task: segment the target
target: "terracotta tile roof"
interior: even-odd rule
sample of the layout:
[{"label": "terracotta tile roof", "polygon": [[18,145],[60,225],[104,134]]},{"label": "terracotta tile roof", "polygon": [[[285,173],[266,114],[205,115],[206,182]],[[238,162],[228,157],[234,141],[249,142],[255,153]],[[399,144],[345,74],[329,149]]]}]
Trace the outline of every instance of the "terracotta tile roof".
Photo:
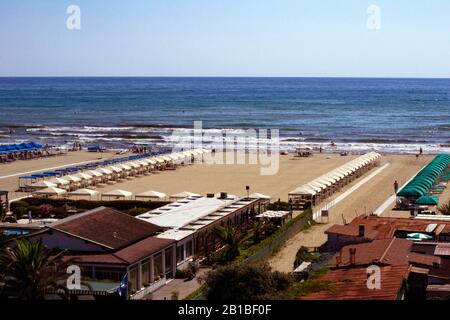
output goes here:
[{"label": "terracotta tile roof", "polygon": [[162,228],[153,224],[140,220],[111,208],[100,207],[95,209],[63,219],[48,226],[50,229],[54,229],[101,245],[110,249],[119,249],[138,241],[153,235],[157,232],[162,231]]},{"label": "terracotta tile roof", "polygon": [[413,252],[411,250],[413,242],[409,240],[397,238],[393,238],[391,239],[375,240],[371,242],[352,245],[348,245],[342,248],[340,252],[335,255],[334,259],[332,259],[332,266],[336,266],[336,258],[340,256],[341,258],[341,262],[338,266],[346,266],[350,265],[350,249],[356,249],[354,265],[386,264],[389,265],[407,265],[411,264],[421,266],[431,267],[436,264],[440,263],[441,259],[436,256]]},{"label": "terracotta tile roof", "polygon": [[128,265],[145,258],[177,242],[174,240],[165,239],[154,237],[150,237],[145,239],[112,253],[98,254],[68,254],[64,255],[64,259],[68,261],[88,263],[111,264]]},{"label": "terracotta tile roof", "polygon": [[435,255],[440,256],[450,256],[450,243],[438,243],[436,246],[434,253]]},{"label": "terracotta tile roof", "polygon": [[398,299],[399,294],[402,290],[403,282],[408,277],[410,270],[410,266],[403,265],[399,266],[381,266],[381,289],[369,289],[367,286],[368,273],[366,267],[348,268],[332,270],[319,278],[321,281],[329,281],[330,285],[330,290],[325,290],[313,293],[301,298],[307,300],[394,300]]},{"label": "terracotta tile roof", "polygon": [[333,225],[324,232],[328,234],[337,234],[357,237],[358,235],[359,225],[365,225],[365,234],[364,238],[370,240],[392,238],[396,231],[415,232],[426,232],[427,227],[430,225],[437,225],[433,232],[450,233],[450,221],[431,220],[402,218],[394,218],[371,216],[366,217],[357,217],[350,223],[346,225]]}]

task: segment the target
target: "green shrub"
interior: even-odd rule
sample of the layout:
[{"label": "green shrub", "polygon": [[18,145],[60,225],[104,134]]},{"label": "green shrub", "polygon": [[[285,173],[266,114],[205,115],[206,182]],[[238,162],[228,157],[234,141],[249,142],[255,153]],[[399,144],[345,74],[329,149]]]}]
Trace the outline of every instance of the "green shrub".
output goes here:
[{"label": "green shrub", "polygon": [[136,208],[144,208],[148,211],[158,208],[169,203],[170,202],[156,201],[144,201],[126,200],[104,201],[79,200],[67,199],[58,199],[48,198],[34,197],[30,197],[17,202],[24,202],[27,204],[19,206],[31,206],[35,207],[39,206],[43,204],[49,204],[55,207],[61,207],[66,205],[72,207],[82,210],[88,210],[103,206],[113,208],[119,211],[125,212],[128,210]]},{"label": "green shrub", "polygon": [[132,208],[134,209],[129,209],[124,212],[131,216],[137,216],[137,215],[145,213],[149,211],[149,209],[147,208]]},{"label": "green shrub", "polygon": [[68,217],[68,213],[65,207],[58,207],[56,208],[55,208],[50,212],[51,216],[55,218],[60,219]]},{"label": "green shrub", "polygon": [[15,207],[15,208],[11,210],[16,219],[18,220],[22,219],[27,218],[27,208],[22,206],[18,206],[20,207]]}]

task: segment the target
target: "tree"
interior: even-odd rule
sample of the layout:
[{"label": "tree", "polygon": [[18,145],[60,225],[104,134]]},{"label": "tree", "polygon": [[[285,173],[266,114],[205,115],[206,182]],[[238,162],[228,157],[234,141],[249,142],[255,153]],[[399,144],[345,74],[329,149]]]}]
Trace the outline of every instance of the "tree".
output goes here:
[{"label": "tree", "polygon": [[213,231],[213,236],[224,244],[224,249],[222,249],[223,258],[226,262],[233,261],[240,254],[239,250],[242,245],[252,237],[252,233],[246,234],[241,233],[238,229],[234,227],[230,227],[216,226]]},{"label": "tree", "polygon": [[237,300],[267,300],[276,299],[282,297],[284,293],[291,286],[291,280],[288,275],[277,271],[273,272],[267,263],[261,264],[253,264],[245,263],[243,264],[223,266],[207,273],[203,279],[206,285],[206,298],[209,300],[218,300],[222,301]]},{"label": "tree", "polygon": [[450,202],[446,204],[444,204],[438,207],[438,210],[441,214],[446,215],[450,215]]},{"label": "tree", "polygon": [[13,247],[7,246],[3,248],[0,253],[0,291],[0,295],[5,297],[10,297],[27,300],[37,300],[44,299],[45,294],[50,292],[66,298],[66,289],[60,285],[61,281],[61,277],[65,272],[64,264],[58,259],[49,260],[49,256],[42,245],[41,241],[33,242],[26,239],[15,240]]}]

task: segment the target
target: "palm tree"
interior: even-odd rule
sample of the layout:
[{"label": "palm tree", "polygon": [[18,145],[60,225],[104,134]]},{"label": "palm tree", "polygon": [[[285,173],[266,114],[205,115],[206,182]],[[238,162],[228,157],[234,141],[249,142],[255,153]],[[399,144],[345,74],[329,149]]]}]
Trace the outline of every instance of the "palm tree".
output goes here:
[{"label": "palm tree", "polygon": [[61,285],[62,275],[64,270],[63,265],[58,258],[51,260],[44,248],[41,241],[35,242],[24,239],[15,240],[13,248],[8,246],[2,249],[0,253],[0,295],[10,297],[27,300],[35,300],[44,299],[45,293],[53,293],[58,295],[63,298],[67,298],[66,289]]},{"label": "palm tree", "polygon": [[213,232],[213,236],[219,240],[223,243],[225,247],[223,252],[223,256],[226,262],[233,261],[240,254],[239,250],[241,246],[253,236],[253,233],[246,234],[240,233],[238,228],[232,227],[215,226]]}]

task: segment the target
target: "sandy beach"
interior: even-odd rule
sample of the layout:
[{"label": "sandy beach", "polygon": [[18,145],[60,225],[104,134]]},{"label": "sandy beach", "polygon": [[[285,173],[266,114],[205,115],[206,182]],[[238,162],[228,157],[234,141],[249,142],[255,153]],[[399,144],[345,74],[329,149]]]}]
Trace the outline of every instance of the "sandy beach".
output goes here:
[{"label": "sandy beach", "polygon": [[14,162],[0,165],[0,189],[10,191],[10,198],[12,199],[26,195],[23,193],[16,193],[18,186],[18,180],[19,176],[28,175],[45,171],[50,171],[59,167],[67,166],[86,163],[96,161],[100,159],[104,160],[118,157],[115,153],[111,152],[96,153],[84,151],[78,151],[74,152],[69,152],[64,155],[40,158],[29,160],[18,160]]}]

